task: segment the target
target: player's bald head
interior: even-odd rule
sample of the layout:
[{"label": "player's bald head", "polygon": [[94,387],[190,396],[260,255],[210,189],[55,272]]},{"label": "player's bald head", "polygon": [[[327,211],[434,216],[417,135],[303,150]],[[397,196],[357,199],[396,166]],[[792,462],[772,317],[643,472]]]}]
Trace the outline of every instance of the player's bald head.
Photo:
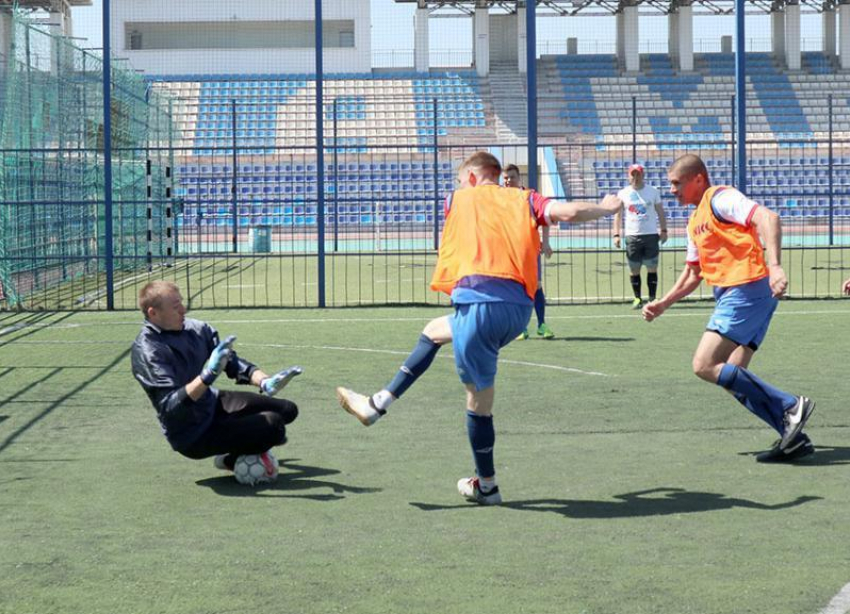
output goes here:
[{"label": "player's bald head", "polygon": [[698,175],[704,176],[707,183],[709,178],[707,169],[703,160],[698,155],[692,154],[686,154],[676,159],[670,167],[668,171],[668,175],[677,177],[684,181],[692,178]]}]

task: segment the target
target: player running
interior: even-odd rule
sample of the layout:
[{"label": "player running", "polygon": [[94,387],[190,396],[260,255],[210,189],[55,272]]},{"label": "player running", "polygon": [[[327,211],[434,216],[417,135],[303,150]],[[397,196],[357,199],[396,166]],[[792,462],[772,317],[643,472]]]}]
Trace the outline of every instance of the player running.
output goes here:
[{"label": "player running", "polygon": [[789,462],[814,453],[814,445],[802,430],[816,405],[807,397],[793,395],[766,383],[747,369],[754,353],[763,341],[779,298],[786,292],[787,280],[781,264],[781,223],[777,214],[749,199],[736,189],[724,186],[711,186],[706,166],[698,156],[689,154],[678,158],[667,171],[672,193],[682,204],[697,206],[688,223],[688,248],[685,268],[676,283],[664,297],[643,307],[643,318],[649,322],[657,318],[673,304],[695,290],[703,279],[714,288],[716,306],[693,358],[693,370],[698,377],[727,389],[737,400],[778,432],[781,437],[770,450],[756,456],[758,462]]}]

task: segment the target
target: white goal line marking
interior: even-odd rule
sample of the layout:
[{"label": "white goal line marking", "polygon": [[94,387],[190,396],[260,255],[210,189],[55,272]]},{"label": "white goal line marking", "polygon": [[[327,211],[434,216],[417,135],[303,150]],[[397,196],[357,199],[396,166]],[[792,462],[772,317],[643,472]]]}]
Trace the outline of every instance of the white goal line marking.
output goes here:
[{"label": "white goal line marking", "polygon": [[850,609],[850,583],[847,583],[829,603],[824,609],[820,610],[819,614],[846,614]]},{"label": "white goal line marking", "polygon": [[[403,317],[323,318],[278,318],[222,319],[206,318],[217,327],[223,324],[269,324],[334,323],[427,322],[436,316]],[[45,323],[30,324],[20,323],[0,329],[0,336],[26,328],[49,328],[58,329],[88,326],[141,326],[142,318],[131,321],[103,322]],[[640,319],[640,315],[636,313],[629,314],[603,314],[547,316],[547,320]],[[799,316],[830,315],[843,316],[850,315],[850,310],[810,310],[806,311],[777,311],[773,316]],[[696,317],[704,318],[712,311],[711,306],[704,309],[680,313],[667,311],[659,319]],[[81,312],[78,317],[99,317],[103,314],[96,314]],[[391,306],[383,306],[380,308],[394,308]]]},{"label": "white goal line marking", "polygon": [[[407,356],[409,352],[394,350],[389,350],[369,348],[363,348],[336,346],[294,345],[286,344],[266,344],[246,343],[239,345],[243,347],[254,347],[288,349],[325,350],[370,353],[385,354]],[[592,376],[610,377],[610,375],[600,372],[583,370],[578,368],[547,364],[505,359],[499,359],[499,363],[541,368]],[[438,357],[454,360],[453,355],[438,354]]]}]

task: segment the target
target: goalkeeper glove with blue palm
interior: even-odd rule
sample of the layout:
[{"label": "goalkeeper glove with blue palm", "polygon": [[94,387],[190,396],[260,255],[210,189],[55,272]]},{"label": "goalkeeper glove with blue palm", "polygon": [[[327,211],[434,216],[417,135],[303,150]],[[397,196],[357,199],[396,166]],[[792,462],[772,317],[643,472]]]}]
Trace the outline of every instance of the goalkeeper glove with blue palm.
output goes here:
[{"label": "goalkeeper glove with blue palm", "polygon": [[227,337],[224,341],[220,342],[212,352],[200,375],[201,380],[206,386],[210,386],[226,367],[232,353],[232,346],[237,337],[232,335]]},{"label": "goalkeeper glove with blue palm", "polygon": [[273,396],[285,387],[295,376],[300,375],[303,371],[300,366],[292,366],[260,381],[260,389],[263,394],[267,396]]}]

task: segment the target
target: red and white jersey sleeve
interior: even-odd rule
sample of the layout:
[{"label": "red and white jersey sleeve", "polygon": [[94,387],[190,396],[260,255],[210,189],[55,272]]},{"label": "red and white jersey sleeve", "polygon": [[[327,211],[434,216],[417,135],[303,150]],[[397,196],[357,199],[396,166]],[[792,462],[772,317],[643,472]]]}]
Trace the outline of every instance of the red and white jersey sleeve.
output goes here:
[{"label": "red and white jersey sleeve", "polygon": [[749,227],[758,204],[747,197],[737,189],[729,187],[718,191],[714,196],[712,200],[712,208],[715,216],[729,223],[735,223],[745,227]]},{"label": "red and white jersey sleeve", "polygon": [[549,198],[541,195],[532,189],[530,200],[533,214],[538,226],[551,226],[552,222],[549,215],[551,207],[553,201]]},{"label": "red and white jersey sleeve", "polygon": [[689,234],[688,236],[686,258],[686,264],[698,264],[699,260],[698,251],[696,246]]}]

